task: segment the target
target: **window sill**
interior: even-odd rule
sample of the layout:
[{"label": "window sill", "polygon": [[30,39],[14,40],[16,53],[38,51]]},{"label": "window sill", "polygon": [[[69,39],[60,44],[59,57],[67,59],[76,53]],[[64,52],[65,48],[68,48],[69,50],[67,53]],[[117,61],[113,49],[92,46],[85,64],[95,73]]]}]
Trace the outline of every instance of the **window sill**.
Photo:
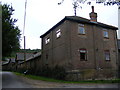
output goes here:
[{"label": "window sill", "polygon": [[88,60],[82,59],[79,60],[82,61],[86,61]]},{"label": "window sill", "polygon": [[87,35],[85,34],[80,34],[80,33],[77,35]]},{"label": "window sill", "polygon": [[112,60],[105,60],[106,62],[110,62]]},{"label": "window sill", "polygon": [[44,44],[46,45],[50,44],[48,43]]},{"label": "window sill", "polygon": [[61,36],[57,37],[55,38],[58,39],[61,37]]},{"label": "window sill", "polygon": [[109,39],[109,37],[104,37],[104,39]]}]

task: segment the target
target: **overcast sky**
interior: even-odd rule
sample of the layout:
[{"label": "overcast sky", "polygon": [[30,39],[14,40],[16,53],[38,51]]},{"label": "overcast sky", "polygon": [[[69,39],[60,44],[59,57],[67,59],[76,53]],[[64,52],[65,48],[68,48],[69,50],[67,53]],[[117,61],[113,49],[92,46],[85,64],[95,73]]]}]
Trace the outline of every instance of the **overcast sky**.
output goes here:
[{"label": "overcast sky", "polygon": [[[74,15],[74,11],[72,7],[72,0],[66,0],[60,5],[58,5],[58,2],[62,1],[60,0],[27,0],[26,19],[25,33],[26,39],[26,48],[35,49],[40,49],[41,47],[41,41],[40,36],[50,29],[53,26],[66,16],[72,16]],[[93,1],[91,5],[87,5],[87,4],[82,5],[82,9],[80,8],[77,9],[77,16],[83,17],[89,19],[89,14],[91,11],[91,6],[94,5],[95,9],[95,11],[98,15],[98,22],[101,22],[109,25],[116,26],[117,28],[118,24],[118,7],[117,5],[111,6],[105,6],[102,4],[95,4]],[[21,31],[21,35],[23,32],[24,14],[25,6],[25,2],[26,0],[1,0],[2,2],[3,3],[12,4],[13,8],[15,9],[13,17],[19,20],[17,22],[16,24],[19,28]],[[21,48],[23,48],[23,35],[21,38]]]}]

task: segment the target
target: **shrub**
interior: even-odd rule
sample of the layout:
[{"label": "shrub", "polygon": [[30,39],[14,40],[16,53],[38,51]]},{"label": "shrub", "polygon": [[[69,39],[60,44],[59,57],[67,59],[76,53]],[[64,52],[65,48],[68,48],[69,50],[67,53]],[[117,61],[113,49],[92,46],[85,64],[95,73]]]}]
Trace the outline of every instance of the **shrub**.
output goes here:
[{"label": "shrub", "polygon": [[45,65],[41,67],[42,68],[37,69],[33,67],[32,67],[28,69],[24,68],[20,68],[19,67],[18,72],[23,73],[34,75],[47,77],[57,79],[64,80],[66,76],[65,68],[57,65],[56,66],[51,68],[52,67],[46,66]]},{"label": "shrub", "polygon": [[66,76],[66,73],[64,68],[60,66],[56,66],[52,68],[51,68],[47,66],[43,66],[42,68],[36,71],[36,75],[47,77],[53,78],[57,79],[64,80]]},{"label": "shrub", "polygon": [[64,80],[66,76],[66,73],[64,68],[59,66],[55,66],[52,71],[52,77],[56,79],[60,79]]}]

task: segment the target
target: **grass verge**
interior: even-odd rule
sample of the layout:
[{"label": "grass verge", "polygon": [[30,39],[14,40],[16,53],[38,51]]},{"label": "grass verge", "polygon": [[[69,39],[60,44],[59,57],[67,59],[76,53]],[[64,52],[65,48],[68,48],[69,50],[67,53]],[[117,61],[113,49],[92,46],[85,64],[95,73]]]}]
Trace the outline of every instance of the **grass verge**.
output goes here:
[{"label": "grass verge", "polygon": [[110,80],[92,80],[78,81],[68,81],[62,80],[58,80],[51,78],[44,77],[40,76],[30,75],[21,74],[23,73],[13,72],[17,75],[22,76],[32,79],[36,80],[40,80],[44,81],[53,82],[66,83],[120,83],[120,79]]}]

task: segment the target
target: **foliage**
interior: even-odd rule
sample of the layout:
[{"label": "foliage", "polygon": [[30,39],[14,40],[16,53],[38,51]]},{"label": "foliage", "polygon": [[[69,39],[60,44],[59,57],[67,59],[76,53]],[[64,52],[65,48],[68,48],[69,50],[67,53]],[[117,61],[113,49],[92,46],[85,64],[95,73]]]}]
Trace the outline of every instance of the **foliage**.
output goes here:
[{"label": "foliage", "polygon": [[[31,68],[28,70],[28,74],[41,76],[53,78],[63,80],[65,79],[66,73],[64,68],[60,66],[56,66],[52,68],[51,68],[47,66],[44,66],[42,67],[38,70],[34,69],[36,68]],[[36,70],[36,71],[35,72],[35,70]]]},{"label": "foliage", "polygon": [[[72,0],[73,2],[72,3],[74,11],[75,16],[76,16],[76,12],[77,8],[81,8],[83,7],[79,4],[83,4],[90,5],[94,2],[97,4],[104,4],[105,6],[109,6],[118,5],[119,7],[120,8],[119,4],[120,6],[120,1],[118,0],[113,1],[115,0],[111,1],[113,0],[94,0],[96,1],[92,0]],[[65,1],[67,0],[60,0],[62,1],[57,4],[60,5]]]},{"label": "foliage", "polygon": [[61,80],[64,80],[66,76],[66,73],[64,68],[60,66],[56,66],[52,68],[51,68],[47,66],[48,67],[45,66],[43,67],[42,67],[40,75],[53,78]]},{"label": "foliage", "polygon": [[11,54],[12,52],[16,52],[19,48],[20,46],[19,42],[20,36],[20,31],[18,27],[16,25],[15,27],[15,22],[16,24],[17,20],[12,18],[13,12],[14,10],[12,6],[5,4],[3,5],[2,6],[2,53],[3,57],[7,57],[12,55]]},{"label": "foliage", "polygon": [[[120,5],[120,1],[118,0],[95,0],[96,4],[100,4],[109,5]],[[91,5],[94,0],[73,0],[73,4],[76,3],[78,3],[75,5],[80,4],[86,4]],[[65,0],[61,0],[60,4],[59,2],[58,5],[62,4]]]}]

